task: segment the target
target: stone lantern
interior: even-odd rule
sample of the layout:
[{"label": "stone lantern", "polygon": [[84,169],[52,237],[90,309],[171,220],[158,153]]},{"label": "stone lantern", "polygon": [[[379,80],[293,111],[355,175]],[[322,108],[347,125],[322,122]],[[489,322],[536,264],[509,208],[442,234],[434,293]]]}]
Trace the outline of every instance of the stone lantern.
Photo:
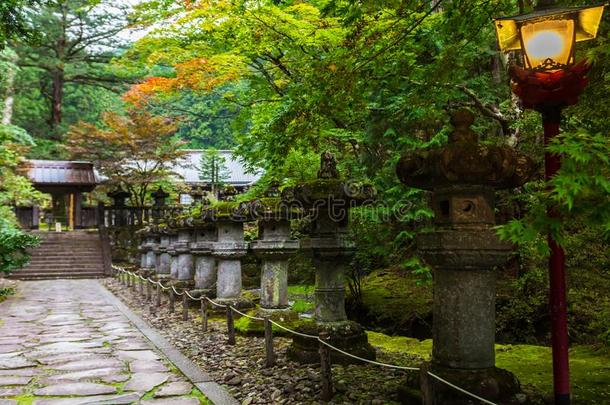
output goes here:
[{"label": "stone lantern", "polygon": [[127,221],[126,200],[132,195],[127,191],[123,190],[119,185],[116,189],[106,194],[113,200],[112,209],[113,207],[114,217],[113,224],[117,226],[122,226],[127,225]]},{"label": "stone lantern", "polygon": [[[405,185],[432,191],[431,205],[435,215],[436,230],[418,235],[417,245],[423,259],[433,267],[434,292],[433,311],[433,343],[432,370],[439,375],[478,395],[492,401],[505,399],[517,393],[520,385],[509,372],[495,368],[495,317],[496,275],[494,268],[505,263],[512,250],[511,244],[499,240],[494,229],[494,190],[518,187],[528,180],[533,170],[533,164],[529,158],[507,146],[482,145],[478,143],[478,136],[470,127],[474,121],[474,115],[464,108],[453,113],[451,121],[455,129],[449,137],[449,143],[443,147],[404,156],[397,165],[397,175]],[[455,391],[441,384],[434,384],[434,403],[461,404],[467,400],[456,399]]]},{"label": "stone lantern", "polygon": [[108,197],[109,197],[114,200],[113,201],[113,207],[126,207],[126,201],[131,195],[131,193],[122,189],[119,185],[116,189],[111,192],[107,193]]},{"label": "stone lantern", "polygon": [[152,209],[152,217],[154,222],[158,222],[158,221],[163,215],[163,210],[166,204],[166,198],[170,195],[161,188],[163,187],[159,187],[155,192],[151,193],[154,201]]},{"label": "stone lantern", "polygon": [[230,303],[242,307],[247,307],[253,304],[241,298],[242,284],[241,259],[248,253],[248,244],[244,239],[244,223],[251,220],[236,202],[224,201],[202,211],[202,219],[211,221],[215,224],[216,236],[212,244],[211,254],[216,260],[216,297],[217,301]]},{"label": "stone lantern", "polygon": [[170,277],[170,271],[171,257],[168,251],[170,243],[171,231],[166,227],[157,226],[157,233],[159,237],[159,243],[156,244],[154,251],[156,255],[156,276],[158,280],[166,279]]},{"label": "stone lantern", "polygon": [[216,224],[212,221],[195,218],[193,224],[193,238],[190,244],[190,249],[194,259],[194,267],[195,271],[194,278],[194,290],[190,293],[194,296],[198,297],[203,295],[208,296],[215,296],[213,289],[217,279],[216,264],[216,260],[212,254],[213,245],[216,241],[217,235]]},{"label": "stone lantern", "polygon": [[138,232],[142,242],[139,247],[141,254],[141,262],[140,266],[147,274],[155,271],[156,267],[156,255],[155,250],[158,244],[157,235],[154,230],[152,226],[148,226],[143,228]]},{"label": "stone lantern", "polygon": [[170,254],[173,253],[176,258],[172,264],[174,267],[170,268],[172,277],[172,285],[178,288],[192,288],[194,285],[194,267],[193,256],[190,250],[190,243],[192,238],[193,228],[189,220],[181,219],[173,222],[176,235]]},{"label": "stone lantern", "polygon": [[[335,155],[325,151],[321,156],[321,164],[317,180],[299,185],[294,188],[292,197],[285,194],[284,199],[296,201],[309,211],[312,224],[311,235],[308,247],[312,253],[315,267],[315,324],[300,326],[300,331],[309,334],[328,333],[330,337],[330,344],[361,357],[375,359],[375,351],[370,345],[365,331],[358,323],[348,320],[345,309],[345,293],[344,274],[354,254],[354,243],[348,236],[348,224],[350,208],[372,201],[376,193],[372,186],[359,183],[348,183],[341,180],[336,165]],[[318,345],[314,340],[296,336],[288,354],[294,359],[301,362],[319,362]],[[349,358],[332,351],[333,362],[354,362]]]},{"label": "stone lantern", "polygon": [[254,217],[258,219],[258,239],[251,242],[250,249],[262,260],[261,283],[261,293],[260,306],[263,311],[272,312],[282,311],[289,308],[288,299],[288,260],[290,256],[296,253],[299,247],[299,242],[290,237],[290,219],[300,214],[281,201],[278,188],[279,184],[273,183],[266,193],[264,198],[251,202],[250,207]]}]

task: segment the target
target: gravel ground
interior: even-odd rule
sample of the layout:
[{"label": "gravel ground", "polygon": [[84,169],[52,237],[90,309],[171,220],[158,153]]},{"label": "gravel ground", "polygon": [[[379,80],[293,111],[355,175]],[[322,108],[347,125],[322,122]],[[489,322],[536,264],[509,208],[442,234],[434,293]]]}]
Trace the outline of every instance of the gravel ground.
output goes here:
[{"label": "gravel ground", "polygon": [[[195,309],[191,309],[189,321],[182,321],[181,303],[176,301],[176,312],[169,313],[166,295],[160,308],[155,308],[156,313],[151,316],[150,305],[143,297],[121,285],[117,280],[108,279],[104,282],[108,288],[193,361],[210,374],[244,405],[253,404],[310,404],[319,403],[320,383],[319,365],[302,365],[287,359],[286,352],[291,340],[286,338],[274,337],[274,344],[277,361],[276,367],[264,368],[264,338],[237,336],[236,346],[227,345],[226,324],[222,318],[210,319],[208,331],[204,333],[201,329],[201,320]],[[334,386],[336,393],[331,403],[336,404],[374,404],[421,403],[417,401],[407,402],[398,400],[398,390],[405,386],[408,378],[412,379],[414,374],[407,375],[404,371],[388,369],[370,365],[353,365],[347,366],[333,365],[332,370]],[[396,364],[396,359],[391,359],[378,350],[378,360]]]}]

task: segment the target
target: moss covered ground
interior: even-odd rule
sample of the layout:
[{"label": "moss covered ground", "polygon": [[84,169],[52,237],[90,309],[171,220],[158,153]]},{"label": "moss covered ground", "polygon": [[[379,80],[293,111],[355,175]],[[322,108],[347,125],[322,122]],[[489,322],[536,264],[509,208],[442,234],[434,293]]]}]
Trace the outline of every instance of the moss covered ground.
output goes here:
[{"label": "moss covered ground", "polygon": [[420,278],[404,270],[394,269],[386,269],[373,272],[362,281],[362,298],[363,308],[351,314],[357,320],[364,324],[369,328],[391,334],[399,334],[423,338],[431,336],[432,285],[426,283],[422,283]]},{"label": "moss covered ground", "polygon": [[[590,346],[575,346],[570,349],[570,365],[574,403],[583,404],[610,404],[610,349]],[[515,374],[520,381],[526,392],[536,392],[548,398],[552,397],[552,366],[551,351],[550,347],[531,345],[498,345],[496,347],[496,356],[497,366],[510,371]],[[384,352],[384,361],[395,359],[397,363],[408,365],[415,365],[422,360],[429,360],[433,342],[429,339],[421,341],[413,338],[403,337],[392,337],[380,333],[369,331],[368,335],[370,344]]]}]

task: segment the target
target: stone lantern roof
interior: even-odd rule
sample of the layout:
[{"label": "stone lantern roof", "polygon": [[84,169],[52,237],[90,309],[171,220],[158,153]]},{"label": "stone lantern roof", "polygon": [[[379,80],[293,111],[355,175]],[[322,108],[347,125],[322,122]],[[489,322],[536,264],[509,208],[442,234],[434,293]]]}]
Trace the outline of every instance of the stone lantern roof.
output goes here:
[{"label": "stone lantern roof", "polygon": [[470,128],[474,121],[474,115],[468,109],[459,109],[452,114],[451,121],[455,129],[449,136],[449,143],[441,147],[425,151],[421,151],[403,156],[398,163],[396,171],[398,176],[403,183],[413,187],[430,190],[455,185],[478,185],[501,189],[517,187],[527,182],[533,172],[534,166],[532,160],[525,155],[505,145],[499,146],[482,144],[478,143],[478,135]]}]

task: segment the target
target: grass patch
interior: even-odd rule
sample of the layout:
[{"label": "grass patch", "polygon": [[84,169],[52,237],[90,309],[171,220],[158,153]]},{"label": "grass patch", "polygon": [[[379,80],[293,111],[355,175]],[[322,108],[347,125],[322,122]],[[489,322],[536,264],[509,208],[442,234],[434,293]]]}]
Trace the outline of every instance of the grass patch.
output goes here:
[{"label": "grass patch", "polygon": [[[606,348],[599,349],[591,346],[575,346],[570,349],[570,369],[574,403],[591,404],[610,404],[610,350]],[[530,345],[504,345],[496,344],[496,361],[497,367],[508,370],[515,374],[523,386],[530,387],[537,392],[552,396],[552,364],[551,351],[549,347]],[[429,360],[433,344],[430,339],[422,341],[416,339],[400,336],[394,337],[374,332],[368,331],[369,342],[383,351],[391,354],[412,355],[422,359]]]},{"label": "grass patch", "polygon": [[11,398],[16,401],[18,405],[32,405],[34,400],[39,399],[41,399],[31,394],[25,394]]},{"label": "grass patch", "polygon": [[[239,319],[235,320],[234,325],[236,332],[243,335],[264,336],[264,323],[261,321],[253,320],[246,317],[240,317]],[[301,326],[301,325],[311,323],[311,320],[303,319],[295,319],[291,320],[287,319],[283,321],[277,320],[276,321],[285,327],[294,330]],[[290,333],[274,325],[272,325],[273,334],[277,336],[291,336]],[[255,315],[253,311],[249,311],[248,315]]]},{"label": "grass patch", "polygon": [[195,397],[199,400],[201,404],[209,405],[213,405],[213,403],[200,391],[196,388],[195,388],[191,391],[191,395]]},{"label": "grass patch", "polygon": [[8,296],[15,294],[15,289],[12,287],[0,287],[0,302],[4,301]]},{"label": "grass patch", "polygon": [[292,310],[298,313],[305,313],[310,312],[315,308],[315,304],[314,302],[301,299],[296,299],[291,306]]},{"label": "grass patch", "polygon": [[288,294],[291,295],[309,296],[313,296],[313,295],[315,291],[315,286],[313,285],[292,285],[288,286]]}]

